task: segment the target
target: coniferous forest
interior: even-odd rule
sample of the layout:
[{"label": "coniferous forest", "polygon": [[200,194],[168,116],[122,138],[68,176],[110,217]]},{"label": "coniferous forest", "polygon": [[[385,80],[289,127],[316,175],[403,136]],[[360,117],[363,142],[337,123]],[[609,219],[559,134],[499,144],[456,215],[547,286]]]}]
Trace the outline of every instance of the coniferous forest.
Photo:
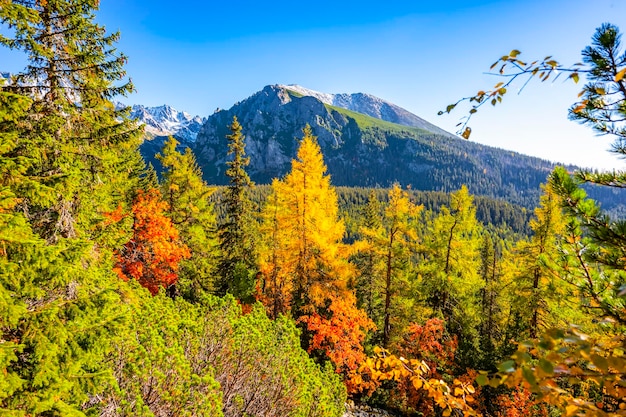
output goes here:
[{"label": "coniferous forest", "polygon": [[[334,188],[312,129],[304,125],[290,173],[268,185],[253,185],[246,171],[245,133],[235,117],[229,126],[226,186],[218,187],[205,183],[192,151],[179,152],[172,137],[156,157],[164,170],[158,175],[139,155],[143,129],[129,118],[129,109],[117,109],[110,100],[133,91],[124,69],[127,58],[115,49],[120,33],[110,33],[95,22],[98,0],[0,1],[0,21],[8,30],[0,36],[0,45],[23,53],[29,64],[0,88],[0,415],[13,416],[342,416],[349,401],[408,416],[595,416],[626,415],[626,222],[607,217],[580,186],[585,183],[626,188],[625,174],[553,171],[542,188],[540,200],[532,213],[503,202],[473,197],[466,186],[450,194],[411,191],[396,185],[388,189]],[[576,119],[616,138],[614,151],[625,155],[626,60],[616,26],[600,26],[582,56],[586,66],[570,73],[587,75],[589,81],[572,111]],[[514,51],[502,60],[531,78],[563,67],[554,60],[521,65]],[[505,93],[480,91],[472,102],[479,104]]]}]

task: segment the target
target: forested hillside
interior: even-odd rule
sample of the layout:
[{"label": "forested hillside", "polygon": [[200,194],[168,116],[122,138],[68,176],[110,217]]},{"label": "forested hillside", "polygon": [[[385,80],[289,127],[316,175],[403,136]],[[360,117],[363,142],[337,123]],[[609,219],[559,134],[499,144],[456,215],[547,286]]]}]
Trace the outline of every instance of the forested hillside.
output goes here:
[{"label": "forested hillside", "polygon": [[257,188],[249,176],[250,163],[243,125],[233,116],[224,139],[223,186],[218,193],[205,180],[192,150],[180,152],[177,141],[171,137],[156,156],[163,169],[161,177],[140,158],[141,128],[129,118],[131,109],[114,107],[111,98],[133,91],[123,66],[127,58],[114,48],[120,34],[110,34],[94,20],[98,2],[53,1],[0,1],[0,21],[9,34],[0,35],[0,44],[23,54],[29,65],[0,89],[0,413],[12,416],[342,416],[348,399],[411,416],[623,415],[626,405],[624,342],[626,279],[625,223],[610,221],[563,168],[551,172],[532,215],[513,205],[474,197],[464,184],[450,193],[417,193],[397,183],[383,189],[337,189],[330,177],[320,142],[309,124],[301,127],[286,174],[271,178],[271,185]]}]

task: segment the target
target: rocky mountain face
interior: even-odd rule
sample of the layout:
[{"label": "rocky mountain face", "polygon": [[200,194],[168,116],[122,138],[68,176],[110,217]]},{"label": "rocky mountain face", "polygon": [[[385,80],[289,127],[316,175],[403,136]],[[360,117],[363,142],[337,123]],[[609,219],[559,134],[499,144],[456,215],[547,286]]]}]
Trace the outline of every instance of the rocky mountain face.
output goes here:
[{"label": "rocky mountain face", "polygon": [[534,207],[538,201],[539,187],[553,167],[551,163],[535,158],[478,144],[461,139],[384,100],[365,94],[342,94],[336,95],[319,93],[297,86],[271,85],[235,105],[231,109],[218,111],[207,118],[199,133],[193,148],[208,183],[225,184],[227,180],[224,174],[227,157],[227,142],[228,126],[236,115],[246,137],[246,151],[251,161],[248,171],[254,182],[269,183],[273,177],[281,177],[291,169],[291,161],[295,156],[304,126],[308,123],[317,136],[334,185],[361,186],[388,186],[394,182],[420,190],[453,191],[466,184],[473,194],[502,198],[529,207]]}]

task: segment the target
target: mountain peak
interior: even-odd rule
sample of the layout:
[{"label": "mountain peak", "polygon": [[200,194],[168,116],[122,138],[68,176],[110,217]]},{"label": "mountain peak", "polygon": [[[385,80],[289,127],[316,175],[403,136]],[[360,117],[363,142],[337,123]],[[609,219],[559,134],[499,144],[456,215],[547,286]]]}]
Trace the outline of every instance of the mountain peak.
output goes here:
[{"label": "mountain peak", "polygon": [[333,94],[320,92],[295,84],[284,85],[278,84],[277,87],[300,96],[308,96],[313,97],[325,104],[364,114],[378,119],[406,126],[419,128],[434,133],[451,137],[456,136],[438,127],[403,108],[385,100],[367,93],[345,93]]}]

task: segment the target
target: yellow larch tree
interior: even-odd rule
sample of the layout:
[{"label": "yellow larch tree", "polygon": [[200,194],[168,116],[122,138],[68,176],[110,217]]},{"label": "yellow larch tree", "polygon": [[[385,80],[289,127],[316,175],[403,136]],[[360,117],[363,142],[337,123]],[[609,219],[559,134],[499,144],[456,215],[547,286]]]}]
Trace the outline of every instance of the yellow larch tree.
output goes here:
[{"label": "yellow larch tree", "polygon": [[265,297],[278,298],[284,301],[266,300],[266,305],[284,305],[277,310],[297,310],[294,315],[309,313],[324,305],[330,295],[347,291],[346,282],[354,271],[348,260],[348,247],[341,242],[345,232],[344,223],[339,219],[337,195],[330,182],[319,146],[308,124],[303,131],[304,135],[296,157],[292,162],[292,171],[282,180],[275,180],[272,185],[272,191],[263,213],[264,219],[263,229],[264,241],[260,262],[263,276],[260,291]]},{"label": "yellow larch tree", "polygon": [[261,277],[258,290],[258,297],[265,305],[270,315],[291,314],[303,327],[303,341],[314,356],[331,360],[337,372],[342,373],[349,388],[353,386],[351,382],[359,365],[365,358],[362,345],[367,330],[373,327],[365,312],[357,308],[354,290],[349,287],[348,282],[355,274],[354,268],[348,261],[350,248],[342,242],[345,231],[344,223],[339,219],[337,194],[331,185],[318,143],[308,124],[303,131],[304,135],[290,173],[282,180],[275,180],[272,185],[272,191],[263,212],[262,243],[260,250],[260,265]]}]

